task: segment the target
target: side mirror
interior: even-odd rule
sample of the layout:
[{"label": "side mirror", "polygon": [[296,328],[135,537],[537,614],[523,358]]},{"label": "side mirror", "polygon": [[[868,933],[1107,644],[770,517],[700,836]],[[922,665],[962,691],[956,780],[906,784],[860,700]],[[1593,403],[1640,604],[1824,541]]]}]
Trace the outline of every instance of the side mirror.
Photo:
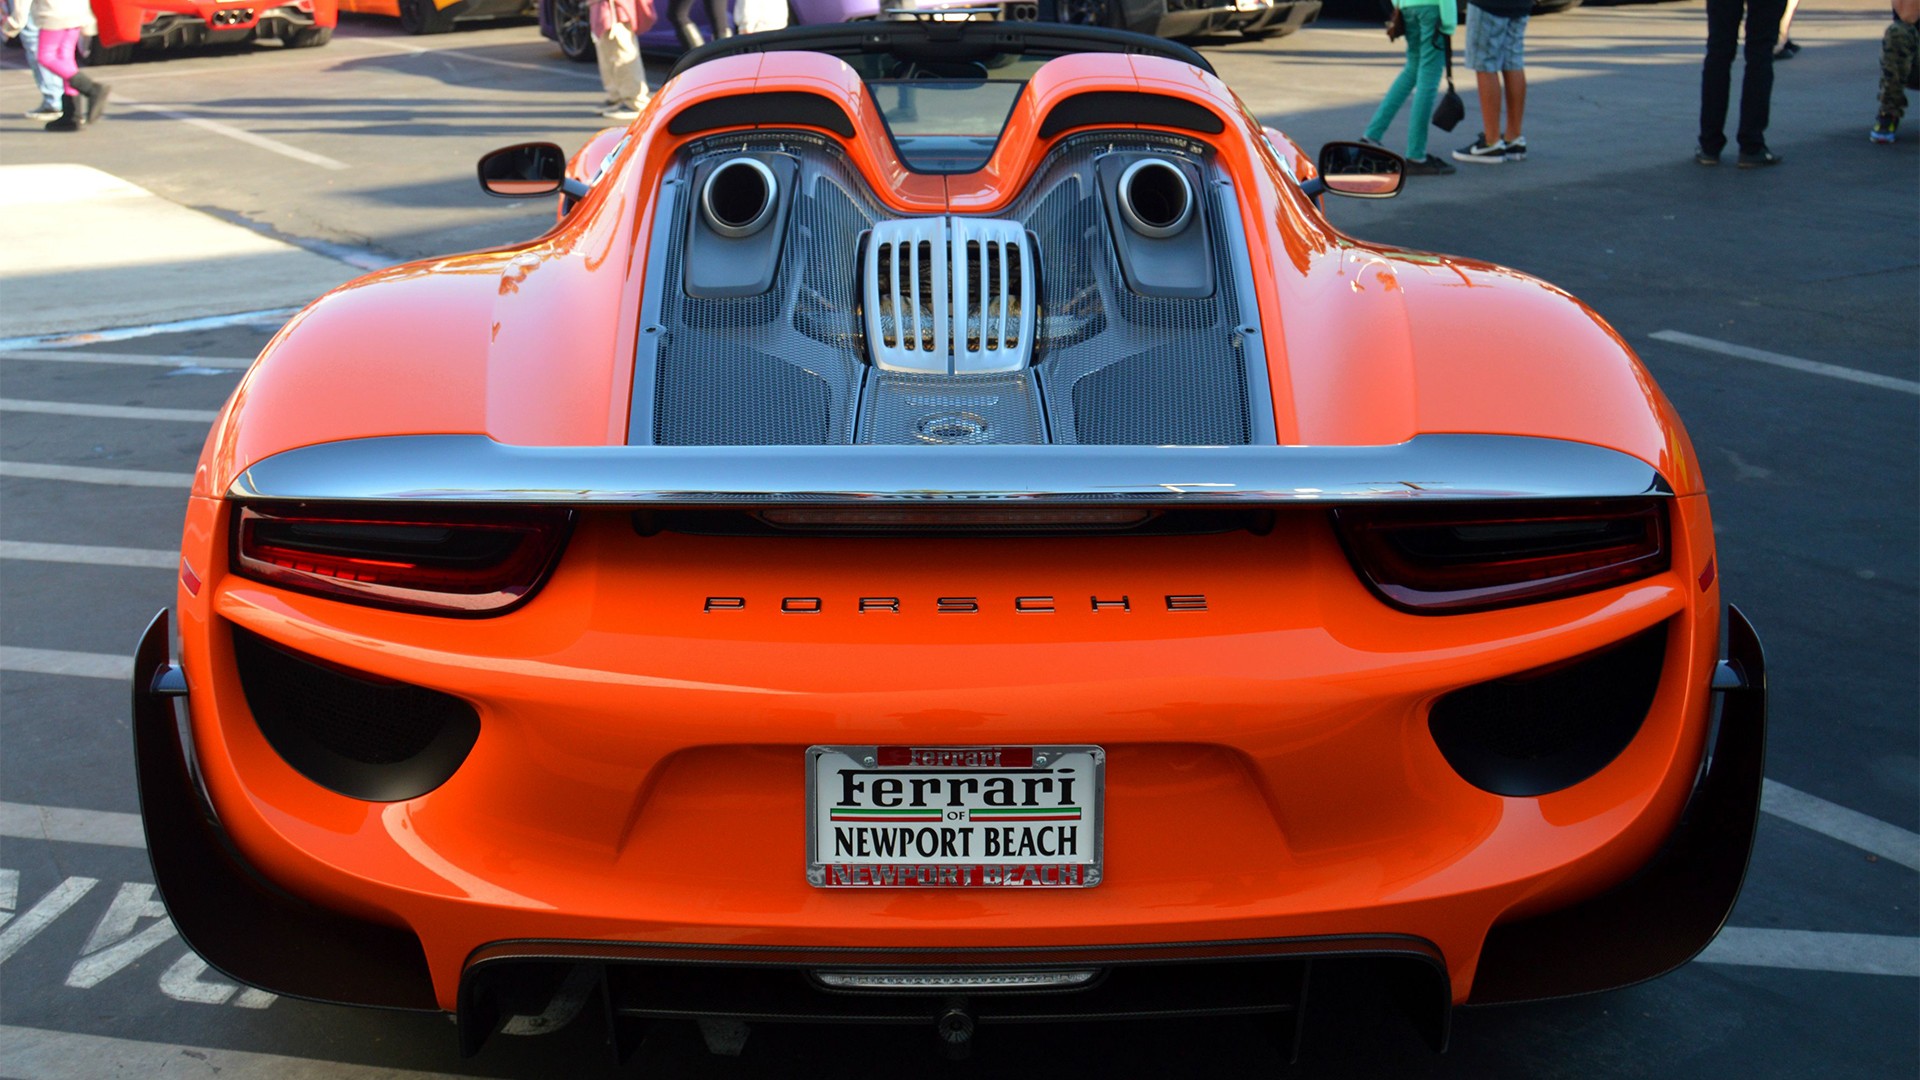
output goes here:
[{"label": "side mirror", "polygon": [[1318,157],[1319,178],[1324,190],[1344,195],[1363,198],[1387,198],[1399,193],[1404,183],[1406,162],[1400,155],[1381,147],[1355,142],[1330,142],[1323,146]]},{"label": "side mirror", "polygon": [[483,190],[494,196],[508,198],[538,197],[560,192],[565,185],[566,154],[557,144],[543,142],[516,144],[483,155],[478,164],[478,177]]}]

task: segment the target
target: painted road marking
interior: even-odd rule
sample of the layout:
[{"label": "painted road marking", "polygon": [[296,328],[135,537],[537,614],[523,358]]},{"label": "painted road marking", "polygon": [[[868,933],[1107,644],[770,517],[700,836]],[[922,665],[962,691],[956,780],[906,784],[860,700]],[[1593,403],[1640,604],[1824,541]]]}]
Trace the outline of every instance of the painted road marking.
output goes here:
[{"label": "painted road marking", "polygon": [[[97,879],[75,876],[67,878],[44,896],[29,910],[15,919],[10,911],[0,915],[0,963],[3,963],[81,899],[98,883]],[[0,875],[6,882],[0,891],[12,894],[18,900],[18,870],[3,870]]]},{"label": "painted road marking", "polygon": [[118,681],[129,681],[132,676],[132,659],[128,655],[6,646],[0,646],[0,671],[110,679]]},{"label": "painted road marking", "polygon": [[1728,343],[1673,330],[1660,330],[1649,335],[1657,340],[1812,374],[1821,375],[1911,394],[1920,395],[1920,382],[1912,381],[1841,366],[1808,360],[1740,345]]},{"label": "painted road marking", "polygon": [[279,307],[129,326],[0,338],[0,351],[54,349],[127,340],[148,336],[253,325],[277,328],[301,308],[297,307]]},{"label": "painted road marking", "polygon": [[139,814],[87,810],[0,801],[0,837],[140,848],[145,847],[143,826]]},{"label": "painted road marking", "polygon": [[95,418],[193,422],[208,425],[218,416],[218,410],[199,410],[150,407],[102,405],[7,398],[0,398],[0,411]]},{"label": "painted road marking", "polygon": [[446,55],[473,62],[536,72],[545,75],[563,75],[571,78],[599,83],[598,74],[563,67],[505,60],[473,54],[459,47],[431,48],[405,44],[383,39],[355,39],[361,43],[372,45],[414,55]]},{"label": "painted road marking", "polygon": [[343,171],[351,168],[347,164],[225,123],[178,110],[131,100],[122,95],[114,95],[118,107],[155,114],[200,128],[228,138],[296,160],[330,170]]},{"label": "painted road marking", "polygon": [[1897,826],[1805,793],[1767,778],[1763,784],[1762,809],[1778,817],[1912,869],[1920,870],[1920,835]]},{"label": "painted road marking", "polygon": [[457,1076],[453,1074],[388,1068],[297,1057],[123,1039],[0,1024],[0,1061],[5,1061],[7,1074],[25,1080],[52,1080],[77,1076],[164,1076],[181,1080],[389,1080],[433,1080]]},{"label": "painted road marking", "polygon": [[42,350],[16,350],[0,354],[0,360],[44,362],[114,364],[119,365],[230,370],[237,374],[252,364],[252,358],[86,352],[46,349]]},{"label": "painted road marking", "polygon": [[161,549],[61,544],[0,540],[0,559],[165,569],[172,569],[180,563],[178,552]]},{"label": "painted road marking", "polygon": [[175,488],[190,487],[193,477],[191,473],[171,473],[154,471],[0,461],[0,477],[53,480],[108,485]]},{"label": "painted road marking", "polygon": [[1920,977],[1920,938],[1876,935],[1739,927],[1726,927],[1697,959],[1704,963],[1844,973]]}]

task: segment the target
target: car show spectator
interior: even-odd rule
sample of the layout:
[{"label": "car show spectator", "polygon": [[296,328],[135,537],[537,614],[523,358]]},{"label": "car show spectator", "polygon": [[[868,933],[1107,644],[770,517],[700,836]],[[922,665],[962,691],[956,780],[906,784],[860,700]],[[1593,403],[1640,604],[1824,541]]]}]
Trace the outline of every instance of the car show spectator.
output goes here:
[{"label": "car show spectator", "polygon": [[1905,111],[1907,88],[1920,88],[1920,24],[1920,0],[1893,0],[1893,21],[1883,33],[1878,113],[1869,137],[1875,143],[1890,144],[1895,141],[1897,129]]},{"label": "car show spectator", "polygon": [[1395,18],[1389,25],[1389,40],[1395,38],[1395,27],[1403,28],[1406,41],[1405,66],[1389,87],[1361,140],[1378,146],[1396,115],[1411,94],[1412,103],[1408,126],[1407,175],[1444,175],[1455,171],[1452,165],[1427,151],[1428,130],[1445,61],[1444,43],[1456,27],[1458,15],[1455,0],[1394,0]]},{"label": "car show spectator", "polygon": [[11,15],[16,7],[26,12],[26,17],[19,34],[25,57],[40,95],[40,102],[32,109],[23,114],[24,118],[43,122],[55,119],[61,115],[60,99],[63,95],[62,79],[39,64],[37,53],[39,33],[37,24],[32,20],[29,0],[20,0],[15,4],[0,4],[7,15]]},{"label": "car show spectator", "polygon": [[[696,0],[671,0],[668,12],[668,17],[683,47],[690,50],[706,43],[706,39],[692,19],[693,6]],[[704,0],[715,39],[733,36],[733,29],[729,19],[727,0]]]},{"label": "car show spectator", "polygon": [[95,34],[95,20],[88,0],[31,0],[30,5],[22,4],[0,24],[0,32],[10,38],[23,33],[30,18],[39,31],[34,55],[40,67],[60,78],[64,85],[60,103],[61,115],[45,124],[45,130],[73,132],[98,119],[104,112],[110,88],[78,70],[76,52],[83,35]]},{"label": "car show spectator", "polygon": [[1774,59],[1779,60],[1789,59],[1801,52],[1801,46],[1790,37],[1790,29],[1801,0],[1787,0],[1778,33],[1778,44],[1774,51]]},{"label": "car show spectator", "polygon": [[1737,136],[1739,168],[1773,166],[1783,160],[1766,145],[1765,132],[1769,122],[1773,52],[1786,0],[1706,0],[1708,26],[1706,52],[1703,68],[1699,136],[1694,160],[1702,166],[1718,165],[1727,140],[1724,131],[1729,105],[1732,65],[1745,21],[1744,69]]},{"label": "car show spectator", "polygon": [[[1467,67],[1476,73],[1476,85],[1483,125],[1482,134],[1471,144],[1453,152],[1452,157],[1460,161],[1491,164],[1525,160],[1527,148],[1522,126],[1527,86],[1524,68],[1524,37],[1532,4],[1531,0],[1468,0],[1466,31]],[[1503,100],[1506,114],[1505,127],[1501,123]]]},{"label": "car show spectator", "polygon": [[607,98],[600,116],[625,121],[637,118],[649,97],[644,68],[637,39],[655,23],[656,15],[652,0],[592,0],[589,7],[589,22],[601,79]]}]

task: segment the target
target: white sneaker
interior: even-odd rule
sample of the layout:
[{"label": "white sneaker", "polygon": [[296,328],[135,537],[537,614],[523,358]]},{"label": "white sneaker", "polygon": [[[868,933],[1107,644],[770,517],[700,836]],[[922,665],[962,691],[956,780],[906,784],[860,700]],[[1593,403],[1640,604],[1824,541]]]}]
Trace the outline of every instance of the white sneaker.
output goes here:
[{"label": "white sneaker", "polygon": [[56,107],[51,107],[43,104],[22,114],[25,119],[44,122],[57,119],[62,115],[62,111]]},{"label": "white sneaker", "polygon": [[605,118],[625,121],[629,121],[639,118],[640,110],[632,106],[614,105],[599,110],[599,115]]}]

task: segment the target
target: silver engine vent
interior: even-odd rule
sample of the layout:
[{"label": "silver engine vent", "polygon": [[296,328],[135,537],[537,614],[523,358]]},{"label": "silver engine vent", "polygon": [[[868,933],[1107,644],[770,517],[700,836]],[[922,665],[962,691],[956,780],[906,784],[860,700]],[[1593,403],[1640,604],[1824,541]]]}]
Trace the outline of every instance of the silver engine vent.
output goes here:
[{"label": "silver engine vent", "polygon": [[925,374],[971,374],[1016,371],[1029,365],[1034,335],[1036,286],[1032,245],[1019,221],[962,217],[938,217],[883,221],[874,226],[866,248],[863,282],[867,338],[874,363],[884,370]]}]

